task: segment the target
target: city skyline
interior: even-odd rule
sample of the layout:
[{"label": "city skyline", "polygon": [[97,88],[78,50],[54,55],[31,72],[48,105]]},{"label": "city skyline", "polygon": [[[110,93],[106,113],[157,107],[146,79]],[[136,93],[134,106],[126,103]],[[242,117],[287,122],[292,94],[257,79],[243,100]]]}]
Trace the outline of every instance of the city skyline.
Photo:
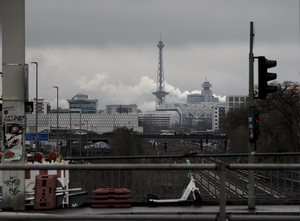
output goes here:
[{"label": "city skyline", "polygon": [[[26,47],[26,62],[29,66],[29,99],[35,98],[35,68],[30,62],[39,62],[39,97],[50,102],[52,107],[56,107],[56,92],[52,87],[56,84],[59,88],[59,107],[68,108],[67,100],[79,93],[87,94],[90,99],[99,99],[98,109],[105,109],[105,105],[116,104],[135,104],[144,112],[154,110],[156,100],[152,92],[156,91],[158,59],[158,44],[160,37],[165,46],[163,51],[164,65],[165,91],[170,92],[166,97],[166,103],[186,103],[187,94],[201,92],[201,84],[207,79],[212,85],[213,95],[223,101],[226,95],[248,95],[248,67],[250,24],[253,20],[255,29],[254,56],[264,56],[271,60],[277,60],[277,67],[271,70],[277,74],[277,81],[281,83],[286,80],[299,82],[299,1],[263,0],[229,1],[190,0],[166,1],[108,0],[65,1],[25,0]],[[257,62],[254,63],[255,83],[257,83]],[[0,46],[2,52],[2,42]]]}]

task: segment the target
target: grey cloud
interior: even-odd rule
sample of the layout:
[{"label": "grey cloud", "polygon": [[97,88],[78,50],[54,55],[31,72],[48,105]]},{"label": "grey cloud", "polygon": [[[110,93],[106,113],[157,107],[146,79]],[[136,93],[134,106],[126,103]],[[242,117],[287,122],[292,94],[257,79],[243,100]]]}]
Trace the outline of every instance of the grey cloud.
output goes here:
[{"label": "grey cloud", "polygon": [[[299,77],[299,1],[265,0],[215,0],[94,0],[26,0],[26,59],[28,63],[35,61],[39,62],[40,95],[52,103],[56,97],[55,91],[51,86],[60,84],[60,100],[72,98],[78,92],[87,93],[90,98],[97,98],[99,102],[99,108],[104,109],[106,104],[127,103],[135,103],[144,108],[154,107],[155,97],[152,93],[155,88],[153,84],[157,77],[158,53],[157,44],[160,38],[160,34],[165,45],[163,53],[164,61],[165,78],[169,86],[171,94],[165,100],[182,102],[185,91],[201,90],[201,85],[206,77],[211,84],[213,93],[221,97],[231,94],[248,94],[248,64],[250,21],[254,21],[255,29],[255,38],[254,51],[255,55],[264,55],[269,59],[276,59],[278,64],[275,70],[278,75],[279,83],[285,80],[298,81]],[[30,98],[34,97],[35,76],[33,67],[30,71]],[[95,75],[103,72],[109,75],[106,80],[98,79]],[[107,90],[103,89],[108,83],[111,87]],[[81,80],[82,85],[75,83]],[[143,85],[141,79],[146,81]],[[148,80],[143,79],[146,75]]]},{"label": "grey cloud", "polygon": [[129,0],[124,1],[120,0],[86,0],[82,1],[66,0],[26,0],[26,18],[27,44],[43,47],[50,45],[77,45],[93,47],[102,47],[112,45],[131,45],[136,48],[145,45],[152,45],[158,41],[160,33],[167,42],[170,47],[183,47],[190,44],[219,44],[223,42],[233,42],[243,44],[248,43],[249,23],[253,20],[256,24],[257,37],[263,45],[272,42],[297,41],[297,29],[299,21],[298,10],[298,2],[294,1],[269,0],[249,1],[229,0],[225,1],[169,0],[162,1],[158,0],[151,1]]}]

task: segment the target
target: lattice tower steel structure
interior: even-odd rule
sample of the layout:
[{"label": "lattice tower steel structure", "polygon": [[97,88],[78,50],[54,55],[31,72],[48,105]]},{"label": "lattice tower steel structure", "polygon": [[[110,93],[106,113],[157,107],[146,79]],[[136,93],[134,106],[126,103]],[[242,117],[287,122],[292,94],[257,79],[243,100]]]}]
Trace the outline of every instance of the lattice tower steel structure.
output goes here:
[{"label": "lattice tower steel structure", "polygon": [[152,93],[156,96],[156,108],[160,106],[161,104],[165,103],[165,96],[169,94],[168,92],[165,92],[164,77],[163,57],[163,53],[162,53],[164,45],[162,41],[160,40],[158,45],[157,46],[159,49],[159,60],[157,76],[157,91]]}]

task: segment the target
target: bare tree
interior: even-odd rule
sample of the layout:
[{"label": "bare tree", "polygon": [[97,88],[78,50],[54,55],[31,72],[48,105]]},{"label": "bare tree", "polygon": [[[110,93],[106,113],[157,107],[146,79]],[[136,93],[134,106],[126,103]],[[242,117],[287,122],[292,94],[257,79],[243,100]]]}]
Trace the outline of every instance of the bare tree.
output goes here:
[{"label": "bare tree", "polygon": [[299,84],[294,82],[286,81],[282,84],[277,84],[278,90],[270,96],[265,99],[257,100],[255,105],[259,108],[260,116],[260,129],[261,133],[260,140],[263,138],[265,140],[260,143],[267,149],[280,152],[285,151],[300,151],[300,130],[299,119],[300,113]]},{"label": "bare tree", "polygon": [[[274,83],[278,88],[276,92],[275,92],[264,99],[255,100],[255,105],[259,112],[259,131],[260,131],[257,143],[257,152],[283,152],[300,151],[300,126],[299,122],[300,110],[300,96],[299,98],[300,89],[299,84],[291,81],[286,81],[282,84]],[[240,107],[227,112],[225,117],[222,121],[222,125],[221,130],[226,133],[227,133],[231,142],[231,147],[233,152],[243,152],[247,150],[248,136],[248,107]]]},{"label": "bare tree", "polygon": [[221,131],[225,133],[229,136],[231,147],[231,152],[241,153],[246,152],[247,152],[248,144],[248,108],[244,106],[239,106],[241,107],[236,107],[235,109],[228,111],[225,117],[221,119]]},{"label": "bare tree", "polygon": [[114,136],[112,140],[111,138],[111,150],[113,155],[124,156],[133,156],[137,155],[142,154],[142,150],[141,143],[137,136],[135,136],[139,133],[135,131],[131,127],[130,129],[125,126],[118,128],[114,130]]}]

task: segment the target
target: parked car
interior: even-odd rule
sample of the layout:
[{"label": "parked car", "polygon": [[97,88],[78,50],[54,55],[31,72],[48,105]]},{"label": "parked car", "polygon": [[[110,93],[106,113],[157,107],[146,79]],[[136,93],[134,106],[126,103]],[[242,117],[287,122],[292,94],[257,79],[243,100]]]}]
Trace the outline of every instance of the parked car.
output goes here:
[{"label": "parked car", "polygon": [[81,131],[76,131],[76,133],[74,134],[79,135],[86,135],[87,133],[83,131],[79,132]]},{"label": "parked car", "polygon": [[174,133],[168,132],[164,132],[159,135],[174,135]]},{"label": "parked car", "polygon": [[102,135],[114,135],[114,132],[109,131],[109,132],[102,133]]},{"label": "parked car", "polygon": [[88,135],[98,135],[100,134],[94,131],[88,131]]}]

